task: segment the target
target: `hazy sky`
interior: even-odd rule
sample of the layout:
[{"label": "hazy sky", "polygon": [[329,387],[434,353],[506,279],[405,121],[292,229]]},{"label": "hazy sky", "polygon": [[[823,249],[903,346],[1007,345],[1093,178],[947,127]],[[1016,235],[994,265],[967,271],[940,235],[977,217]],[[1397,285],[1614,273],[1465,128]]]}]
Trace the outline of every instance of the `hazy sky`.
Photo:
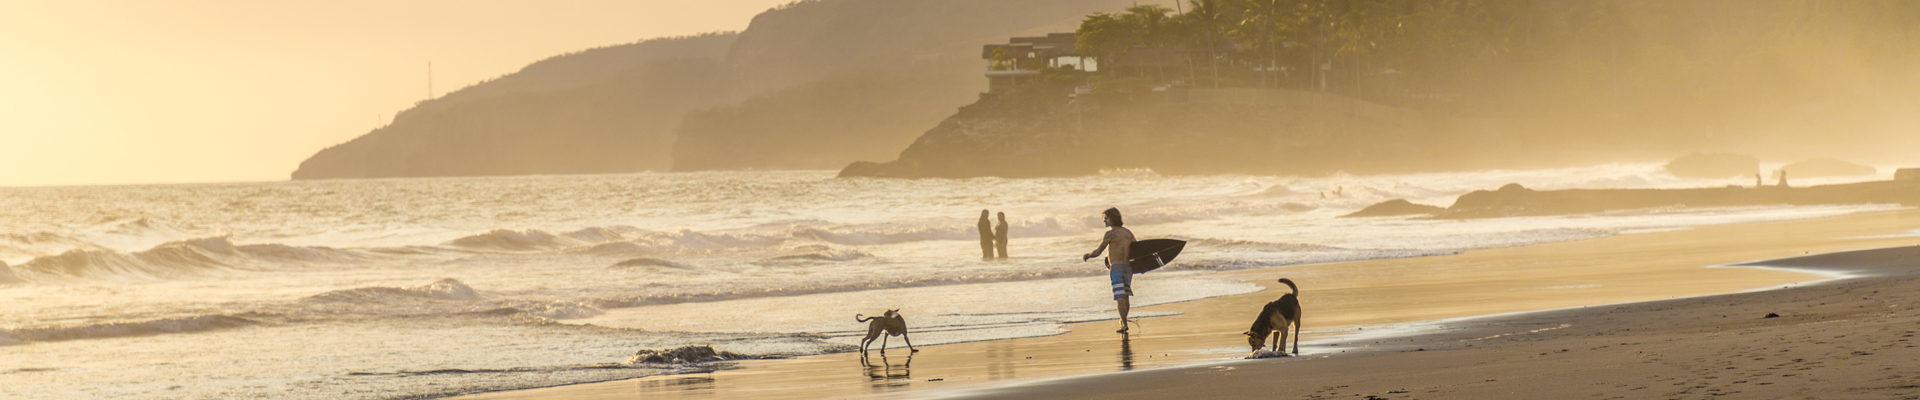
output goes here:
[{"label": "hazy sky", "polygon": [[306,156],[363,134],[427,95],[427,62],[433,63],[434,88],[439,94],[514,71],[531,62],[562,53],[656,37],[744,29],[753,15],[790,0],[593,0],[589,1],[363,0],[295,1],[225,0],[153,1],[48,0],[0,0],[0,186],[284,180]]}]

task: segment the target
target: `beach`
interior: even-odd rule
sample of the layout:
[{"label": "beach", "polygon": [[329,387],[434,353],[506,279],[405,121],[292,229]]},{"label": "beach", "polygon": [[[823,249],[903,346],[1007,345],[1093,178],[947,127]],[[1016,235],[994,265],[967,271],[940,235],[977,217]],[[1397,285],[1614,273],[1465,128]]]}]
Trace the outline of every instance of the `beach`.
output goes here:
[{"label": "beach", "polygon": [[[1541,188],[1685,188],[1712,183],[1667,176],[1657,165],[1623,164],[1564,169],[1305,178],[1262,176],[1097,176],[1050,179],[885,180],[833,178],[830,171],[662,173],[0,189],[0,264],[0,303],[10,304],[0,325],[0,384],[12,398],[434,398],[600,388],[630,396],[633,386],[682,381],[717,387],[684,393],[725,397],[920,396],[1065,377],[1231,361],[1248,352],[1241,335],[1260,305],[1279,296],[1277,278],[1299,281],[1307,307],[1303,350],[1311,356],[1363,350],[1353,338],[1420,333],[1447,319],[1727,293],[1833,277],[1786,270],[1710,266],[1833,251],[1896,246],[1916,228],[1892,205],[1673,207],[1574,215],[1449,220],[1412,217],[1339,218],[1392,197],[1432,203],[1516,180]],[[1093,205],[1117,205],[1141,238],[1174,238],[1190,244],[1172,265],[1135,279],[1137,327],[1120,341],[1102,266],[1075,256],[1091,250],[1102,231]],[[852,317],[900,308],[919,354],[902,358],[906,338],[892,338],[863,365],[856,352],[867,328]],[[1008,260],[980,261],[973,224],[981,208],[1007,212],[1011,226]],[[684,365],[628,362],[636,352],[702,345],[755,359]]]},{"label": "beach", "polygon": [[[1805,220],[1762,222],[1636,233],[1577,241],[1466,251],[1456,255],[1303,265],[1218,272],[1213,278],[1237,279],[1265,286],[1262,292],[1137,308],[1135,312],[1178,312],[1175,316],[1145,319],[1126,337],[1115,333],[1113,320],[1071,324],[1062,335],[929,346],[910,358],[900,349],[885,357],[843,353],[741,363],[728,370],[472,395],[469,399],[542,398],[611,398],[1040,397],[1163,398],[1175,395],[1218,397],[1504,397],[1557,396],[1691,397],[1734,392],[1765,397],[1823,392],[1823,397],[1911,397],[1917,379],[1897,369],[1898,362],[1920,353],[1901,340],[1911,340],[1914,281],[1904,274],[1917,263],[1912,247],[1856,257],[1833,256],[1738,267],[1733,265],[1822,254],[1912,246],[1920,242],[1920,211],[1898,210]],[[1243,332],[1261,305],[1279,296],[1279,276],[1300,282],[1306,332],[1300,357],[1248,360]],[[1346,286],[1341,282],[1384,277],[1395,283]]]}]

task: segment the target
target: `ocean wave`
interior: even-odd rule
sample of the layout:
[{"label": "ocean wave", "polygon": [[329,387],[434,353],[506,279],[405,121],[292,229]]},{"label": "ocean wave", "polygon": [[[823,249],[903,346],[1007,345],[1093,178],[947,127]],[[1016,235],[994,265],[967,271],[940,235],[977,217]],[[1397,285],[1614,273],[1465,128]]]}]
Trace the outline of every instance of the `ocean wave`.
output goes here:
[{"label": "ocean wave", "polygon": [[782,254],[769,258],[768,261],[831,261],[838,262],[874,258],[871,254],[855,250],[833,248],[823,245],[808,245],[782,251]]},{"label": "ocean wave", "polygon": [[1348,249],[1338,247],[1303,243],[1282,243],[1227,239],[1205,238],[1192,238],[1177,236],[1171,238],[1187,241],[1188,246],[1196,248],[1235,250],[1282,251],[1339,251]]},{"label": "ocean wave", "polygon": [[653,258],[643,258],[645,257],[626,260],[615,264],[611,267],[621,268],[642,267],[656,267],[678,269],[691,269],[687,266],[675,262]]},{"label": "ocean wave", "polygon": [[332,291],[308,297],[309,301],[357,304],[432,301],[476,301],[481,299],[477,292],[467,285],[457,280],[448,278],[425,285],[410,287],[394,287],[376,286]]},{"label": "ocean wave", "polygon": [[508,300],[497,302],[493,302],[484,306],[469,307],[469,310],[478,311],[509,309],[526,314],[555,320],[588,318],[605,314],[602,310],[588,303],[573,301],[544,301],[522,300]]},{"label": "ocean wave", "polygon": [[239,317],[224,315],[204,315],[200,316],[162,319],[134,322],[119,322],[72,326],[60,326],[6,330],[0,330],[0,346],[8,343],[21,344],[25,342],[41,342],[109,338],[178,333],[191,333],[238,327],[257,324],[257,321]]},{"label": "ocean wave", "polygon": [[481,250],[510,251],[526,251],[543,250],[580,245],[584,242],[573,238],[556,235],[537,229],[514,230],[508,229],[496,229],[485,233],[458,238],[447,243],[450,245],[463,248]]},{"label": "ocean wave", "polygon": [[110,249],[127,250],[154,247],[165,243],[186,240],[206,236],[206,232],[196,233],[188,229],[183,229],[164,222],[145,217],[106,220],[100,224],[82,229],[71,238],[82,241],[88,245],[76,247],[82,249]]},{"label": "ocean wave", "polygon": [[1188,271],[1192,270],[1211,271],[1234,270],[1293,265],[1420,257],[1459,254],[1460,250],[1442,249],[1341,249],[1334,250],[1302,251],[1276,257],[1264,257],[1259,260],[1233,259],[1195,258],[1177,260],[1168,264],[1162,271]]},{"label": "ocean wave", "polygon": [[1088,276],[1104,274],[1104,270],[1094,271],[1083,269],[1068,270],[1053,270],[996,274],[988,274],[948,277],[909,278],[894,280],[765,289],[754,289],[691,293],[648,295],[620,298],[602,298],[593,300],[587,303],[598,309],[623,308],[659,305],[708,302],[751,298],[791,296],[903,288],[1020,281]]},{"label": "ocean wave", "polygon": [[109,250],[72,250],[56,255],[38,257],[20,265],[14,271],[13,275],[26,275],[29,279],[41,277],[86,278],[120,277],[167,278],[198,275],[222,270],[247,269],[262,263],[269,263],[277,266],[289,263],[322,262],[341,262],[365,258],[353,252],[322,247],[298,247],[275,244],[235,245],[227,235],[165,243],[144,251],[124,252]]},{"label": "ocean wave", "polygon": [[0,262],[0,284],[9,284],[20,283],[23,281],[14,274],[9,266],[4,262]]}]

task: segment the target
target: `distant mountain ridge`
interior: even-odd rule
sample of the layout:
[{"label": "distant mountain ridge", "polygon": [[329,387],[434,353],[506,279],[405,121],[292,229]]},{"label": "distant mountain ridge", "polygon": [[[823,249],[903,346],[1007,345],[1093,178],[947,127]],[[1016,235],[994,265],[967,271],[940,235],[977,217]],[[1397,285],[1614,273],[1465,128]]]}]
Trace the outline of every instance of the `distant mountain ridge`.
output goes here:
[{"label": "distant mountain ridge", "polygon": [[[1044,30],[1070,30],[1084,14],[1125,7],[1130,0],[810,0],[788,4],[757,15],[745,31],[658,39],[582,51],[538,61],[516,72],[425,101],[397,115],[390,125],[318,152],[292,173],[294,179],[600,173],[654,170],[836,168],[849,162],[893,154],[984,90],[977,58],[978,44]],[[692,111],[698,123],[683,131],[682,120]],[[795,143],[808,144],[806,151],[796,151]]]},{"label": "distant mountain ridge", "polygon": [[668,147],[655,144],[670,140],[680,112],[718,103],[724,56],[738,34],[718,33],[693,36],[655,39],[630,44],[598,48],[541,60],[513,73],[422,102],[396,115],[391,124],[349,141],[322,150],[302,163],[292,179],[358,178],[624,172],[669,167]]}]

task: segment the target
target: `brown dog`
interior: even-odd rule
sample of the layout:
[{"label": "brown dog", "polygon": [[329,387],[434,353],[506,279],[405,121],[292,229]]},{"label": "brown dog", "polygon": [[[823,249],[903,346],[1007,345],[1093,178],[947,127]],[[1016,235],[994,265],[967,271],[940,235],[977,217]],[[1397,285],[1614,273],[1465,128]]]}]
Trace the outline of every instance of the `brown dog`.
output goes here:
[{"label": "brown dog", "polygon": [[1298,288],[1290,279],[1282,278],[1277,281],[1292,288],[1292,293],[1286,294],[1279,299],[1265,305],[1262,311],[1245,334],[1253,351],[1257,351],[1264,347],[1269,336],[1277,330],[1280,334],[1274,344],[1275,349],[1284,354],[1288,354],[1285,350],[1289,326],[1293,329],[1293,354],[1299,354],[1298,341],[1302,310],[1298,298]]},{"label": "brown dog", "polygon": [[881,316],[868,318],[861,314],[856,314],[856,322],[869,322],[869,330],[862,342],[861,349],[863,354],[867,353],[867,345],[878,337],[883,341],[881,353],[885,352],[886,339],[880,335],[884,332],[889,336],[901,336],[907,343],[911,352],[918,352],[911,344],[910,337],[907,337],[907,328],[903,317],[898,313],[898,309],[888,310]]}]

